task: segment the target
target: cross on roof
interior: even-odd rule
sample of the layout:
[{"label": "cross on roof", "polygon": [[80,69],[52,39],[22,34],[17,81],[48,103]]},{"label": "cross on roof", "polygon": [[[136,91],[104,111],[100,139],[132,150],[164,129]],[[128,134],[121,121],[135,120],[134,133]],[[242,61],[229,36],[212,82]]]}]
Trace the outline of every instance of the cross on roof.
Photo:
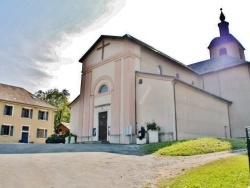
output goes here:
[{"label": "cross on roof", "polygon": [[102,61],[104,57],[104,48],[109,45],[110,45],[110,43],[106,43],[106,45],[104,40],[102,41],[102,45],[96,49],[98,50],[102,49]]}]

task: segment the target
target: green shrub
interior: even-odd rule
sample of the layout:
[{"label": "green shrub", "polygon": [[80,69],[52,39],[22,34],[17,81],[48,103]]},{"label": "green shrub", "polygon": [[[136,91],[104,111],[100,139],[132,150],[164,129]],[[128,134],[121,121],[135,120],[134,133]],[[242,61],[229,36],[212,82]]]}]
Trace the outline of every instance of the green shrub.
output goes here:
[{"label": "green shrub", "polygon": [[45,143],[63,143],[64,144],[65,143],[65,139],[64,135],[54,134],[50,135],[45,141]]},{"label": "green shrub", "polygon": [[165,148],[160,149],[156,152],[154,152],[158,155],[167,156],[186,156],[202,154],[211,153],[215,152],[224,151],[232,149],[232,147],[230,143],[228,141],[215,138],[199,138],[201,139],[189,140],[182,142],[176,143],[168,147],[163,147]]},{"label": "green shrub", "polygon": [[246,139],[244,138],[230,138],[232,139],[227,139],[227,142],[228,140],[231,144],[232,146],[232,149],[236,150],[239,149],[246,149],[247,148],[246,143]]},{"label": "green shrub", "polygon": [[160,131],[160,127],[153,121],[151,122],[146,122],[146,124],[147,130],[151,130]]}]

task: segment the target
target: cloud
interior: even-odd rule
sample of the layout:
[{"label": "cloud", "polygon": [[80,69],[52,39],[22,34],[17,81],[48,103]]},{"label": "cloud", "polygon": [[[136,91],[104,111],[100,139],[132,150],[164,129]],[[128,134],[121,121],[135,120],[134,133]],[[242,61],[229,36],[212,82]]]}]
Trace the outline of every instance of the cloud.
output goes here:
[{"label": "cloud", "polygon": [[62,43],[67,40],[67,36],[81,33],[88,26],[93,24],[104,15],[111,14],[110,5],[114,2],[110,0],[70,0],[57,0],[49,1],[39,0],[35,1],[29,0],[24,0],[20,1],[16,0],[0,1],[0,22],[1,26],[0,31],[1,40],[0,45],[0,82],[23,87],[33,92],[41,88],[46,88],[50,83],[53,78],[53,72],[58,70],[63,65],[68,64],[74,61],[62,55],[59,48]]}]

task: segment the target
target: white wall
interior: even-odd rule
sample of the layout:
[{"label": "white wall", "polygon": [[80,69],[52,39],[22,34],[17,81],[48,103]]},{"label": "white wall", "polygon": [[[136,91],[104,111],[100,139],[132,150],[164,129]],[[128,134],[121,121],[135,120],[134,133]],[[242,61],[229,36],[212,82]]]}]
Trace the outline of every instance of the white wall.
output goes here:
[{"label": "white wall", "polygon": [[245,137],[245,127],[250,125],[249,107],[250,105],[250,81],[249,66],[245,65],[239,66],[217,72],[215,73],[204,75],[205,90],[219,95],[220,96],[233,102],[229,109],[230,109],[230,121],[232,129],[232,137]]},{"label": "white wall", "polygon": [[[150,78],[146,77],[142,75],[138,75],[136,81],[137,79],[136,86],[136,102],[137,126],[137,130],[140,130],[142,125],[146,128],[145,123],[155,121],[161,128],[160,132],[165,133],[174,132],[175,119],[174,112],[173,88],[172,80],[165,80]],[[137,84],[141,78],[142,80],[143,84]]]},{"label": "white wall", "polygon": [[[205,93],[204,92],[182,83],[177,83],[175,87],[176,89],[176,105],[177,123],[178,139],[184,139],[202,137],[230,137],[229,123],[228,112],[228,103],[222,100]],[[226,132],[224,131],[226,126]]]}]

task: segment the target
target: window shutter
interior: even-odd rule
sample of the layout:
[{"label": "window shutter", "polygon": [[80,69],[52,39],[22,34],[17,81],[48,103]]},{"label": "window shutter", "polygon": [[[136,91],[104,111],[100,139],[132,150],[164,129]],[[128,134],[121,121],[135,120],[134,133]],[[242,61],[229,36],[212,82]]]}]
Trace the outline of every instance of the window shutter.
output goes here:
[{"label": "window shutter", "polygon": [[38,111],[38,119],[41,119],[41,114],[40,116],[41,112],[42,111]]},{"label": "window shutter", "polygon": [[11,126],[10,129],[10,136],[13,136],[14,128],[14,126]]},{"label": "window shutter", "polygon": [[44,138],[47,138],[47,129],[45,129],[45,133]]},{"label": "window shutter", "polygon": [[11,112],[10,110],[10,116],[12,116],[13,110],[13,106],[11,106],[10,108]]},{"label": "window shutter", "polygon": [[33,109],[31,109],[30,112],[30,119],[32,119],[33,113]]},{"label": "window shutter", "polygon": [[49,112],[46,112],[46,120],[48,120],[48,118]]},{"label": "window shutter", "polygon": [[1,135],[5,134],[4,133],[4,125],[2,125],[1,128]]},{"label": "window shutter", "polygon": [[4,115],[8,114],[7,113],[7,108],[5,104],[4,111]]},{"label": "window shutter", "polygon": [[39,135],[40,129],[37,129],[37,138],[39,138]]},{"label": "window shutter", "polygon": [[24,107],[23,109],[22,107],[21,116],[22,117],[24,117],[25,111]]}]

